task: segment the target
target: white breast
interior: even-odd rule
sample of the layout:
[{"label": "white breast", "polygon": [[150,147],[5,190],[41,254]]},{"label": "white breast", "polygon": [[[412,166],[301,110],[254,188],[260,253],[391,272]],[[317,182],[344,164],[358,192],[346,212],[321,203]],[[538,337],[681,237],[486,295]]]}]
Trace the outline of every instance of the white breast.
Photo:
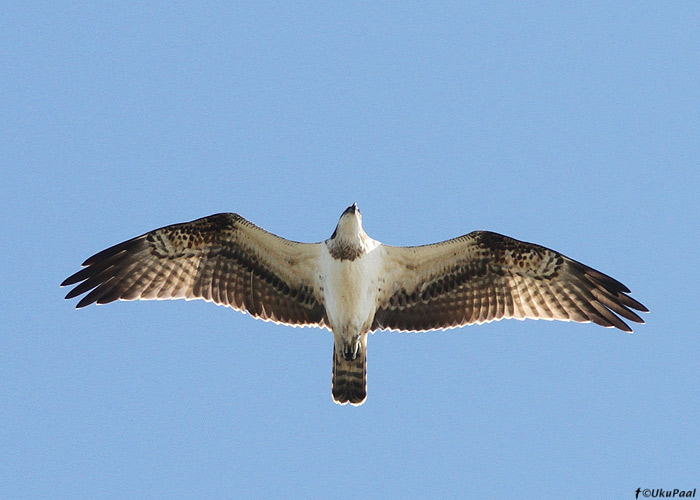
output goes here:
[{"label": "white breast", "polygon": [[336,334],[347,338],[356,336],[367,331],[371,324],[377,304],[378,290],[382,286],[383,278],[381,274],[382,267],[381,250],[382,246],[378,242],[377,246],[367,253],[352,261],[334,259],[330,254],[326,246],[322,244],[321,257],[321,274],[320,278],[326,311],[332,329]]}]

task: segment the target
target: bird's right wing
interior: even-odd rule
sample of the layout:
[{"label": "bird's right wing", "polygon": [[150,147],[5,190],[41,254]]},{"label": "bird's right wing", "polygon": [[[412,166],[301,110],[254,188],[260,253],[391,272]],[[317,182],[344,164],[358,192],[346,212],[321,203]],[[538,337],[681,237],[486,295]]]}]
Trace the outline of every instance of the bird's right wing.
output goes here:
[{"label": "bird's right wing", "polygon": [[103,304],[117,300],[184,299],[202,299],[250,313],[255,317],[284,324],[326,326],[325,309],[316,294],[316,272],[320,251],[320,244],[307,244],[290,241],[263,230],[237,214],[221,213],[190,222],[163,227],[116,245],[96,254],[85,261],[82,269],[65,280],[61,286],[78,284],[66,295],[67,300],[87,292],[78,304],[79,308],[94,303]]}]

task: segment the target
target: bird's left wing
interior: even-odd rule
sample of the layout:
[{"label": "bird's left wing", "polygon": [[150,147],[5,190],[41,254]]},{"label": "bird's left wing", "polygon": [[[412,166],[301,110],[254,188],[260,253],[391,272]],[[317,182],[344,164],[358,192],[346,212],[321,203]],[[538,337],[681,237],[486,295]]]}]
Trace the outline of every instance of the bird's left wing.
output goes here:
[{"label": "bird's left wing", "polygon": [[325,309],[317,296],[315,283],[320,244],[307,244],[290,241],[263,230],[237,214],[221,213],[189,222],[163,227],[116,245],[96,254],[85,261],[82,269],[65,280],[61,286],[78,284],[65,296],[69,299],[87,292],[77,305],[78,309],[93,303],[104,304],[117,300],[184,299],[202,299],[243,311],[262,319],[292,325],[308,325],[325,326],[326,318]]},{"label": "bird's left wing", "polygon": [[644,322],[633,310],[647,312],[646,307],[629,296],[629,289],[615,279],[550,249],[490,232],[477,231],[461,237],[435,244],[415,247],[401,247],[383,246],[385,273],[383,290],[372,328],[415,331],[448,328],[509,318],[523,319],[527,318],[584,322],[590,322],[631,332],[630,328],[620,317],[639,323]]}]

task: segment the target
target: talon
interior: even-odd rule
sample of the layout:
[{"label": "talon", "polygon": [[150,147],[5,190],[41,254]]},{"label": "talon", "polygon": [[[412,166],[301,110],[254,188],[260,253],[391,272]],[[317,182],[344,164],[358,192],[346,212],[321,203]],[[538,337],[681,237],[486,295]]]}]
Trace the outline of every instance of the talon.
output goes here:
[{"label": "talon", "polygon": [[343,349],[343,356],[346,361],[351,361],[356,359],[359,353],[361,353],[361,344],[359,341],[352,344],[346,344]]},{"label": "talon", "polygon": [[343,355],[346,361],[350,361],[355,359],[355,354],[352,350],[350,346],[346,346],[344,350]]}]

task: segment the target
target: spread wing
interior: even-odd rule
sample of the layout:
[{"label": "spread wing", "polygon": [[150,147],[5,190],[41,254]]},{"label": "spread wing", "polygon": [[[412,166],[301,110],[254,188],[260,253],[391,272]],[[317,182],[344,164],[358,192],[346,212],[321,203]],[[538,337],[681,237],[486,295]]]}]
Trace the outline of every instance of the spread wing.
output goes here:
[{"label": "spread wing", "polygon": [[490,232],[477,231],[462,237],[436,244],[416,247],[385,247],[387,282],[394,285],[381,299],[372,328],[415,331],[448,328],[509,318],[534,318],[594,323],[607,327],[615,327],[628,332],[632,331],[620,317],[639,324],[644,322],[633,310],[648,312],[647,308],[629,296],[630,290],[615,279],[550,249]]},{"label": "spread wing", "polygon": [[326,322],[325,310],[315,294],[315,270],[320,250],[319,244],[306,244],[289,241],[267,232],[238,215],[225,213],[210,216],[190,222],[163,227],[116,245],[96,254],[85,261],[82,269],[65,280],[61,286],[78,284],[66,295],[67,300],[88,292],[77,305],[78,309],[93,303],[104,304],[117,300],[186,299],[202,299],[243,311],[262,319],[293,325],[309,325],[324,326]]}]

